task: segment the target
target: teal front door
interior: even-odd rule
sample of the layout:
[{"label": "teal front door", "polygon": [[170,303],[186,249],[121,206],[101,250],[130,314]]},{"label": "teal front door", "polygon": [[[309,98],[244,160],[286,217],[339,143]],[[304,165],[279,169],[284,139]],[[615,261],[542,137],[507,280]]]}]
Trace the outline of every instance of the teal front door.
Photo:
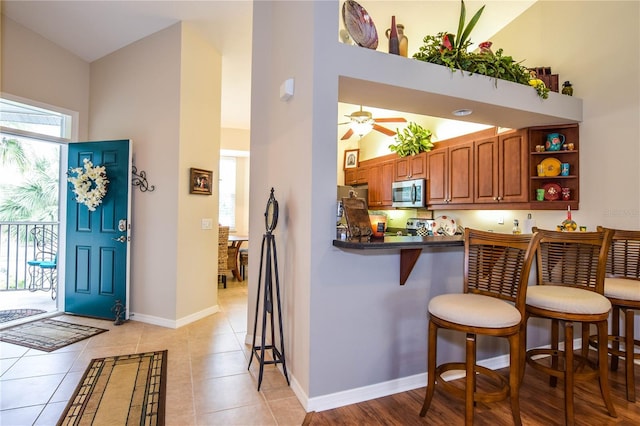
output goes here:
[{"label": "teal front door", "polygon": [[[108,319],[128,319],[129,311],[128,299],[129,289],[130,200],[132,153],[130,140],[71,143],[68,150],[68,169],[80,168],[88,177],[88,190],[82,191],[81,184],[67,183],[66,254],[65,271],[65,312],[80,315]],[[87,171],[85,158],[96,168],[104,166],[108,183],[102,201],[96,205],[96,196],[100,189],[100,179],[91,176],[92,168]],[[76,173],[70,172],[69,177],[78,177]]]}]

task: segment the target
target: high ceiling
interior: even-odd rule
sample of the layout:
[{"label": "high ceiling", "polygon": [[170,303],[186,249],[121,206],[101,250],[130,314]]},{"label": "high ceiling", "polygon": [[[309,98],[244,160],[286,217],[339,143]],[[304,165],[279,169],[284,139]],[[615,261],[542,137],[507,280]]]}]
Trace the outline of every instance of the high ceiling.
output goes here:
[{"label": "high ceiling", "polygon": [[[224,1],[220,0],[178,1],[58,1],[2,0],[1,5],[3,14],[89,62],[94,61],[140,39],[181,21],[188,22],[222,54],[222,126],[227,128],[250,129],[251,46],[253,9],[251,0]],[[417,50],[424,35],[445,31],[456,32],[461,3],[457,0],[427,1],[395,1],[361,0],[360,4],[368,11],[376,26],[379,37],[378,50],[386,50],[385,29],[390,26],[390,16],[395,15],[398,23],[405,25],[405,34],[409,40],[409,56]],[[483,1],[467,0],[467,20],[485,3],[486,8],[472,35],[472,40],[478,42],[485,41],[533,4],[536,0],[489,0]],[[339,20],[343,1],[339,1],[336,12]]]}]

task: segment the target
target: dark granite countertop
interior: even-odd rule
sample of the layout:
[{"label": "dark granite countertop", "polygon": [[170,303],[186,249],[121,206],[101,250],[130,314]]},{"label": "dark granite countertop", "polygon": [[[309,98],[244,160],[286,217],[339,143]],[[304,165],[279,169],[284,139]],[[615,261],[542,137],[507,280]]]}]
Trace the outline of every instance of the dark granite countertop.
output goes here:
[{"label": "dark granite countertop", "polygon": [[333,240],[333,246],[341,248],[365,250],[374,249],[418,249],[426,247],[459,246],[464,246],[464,235],[456,235],[454,236],[386,236],[382,238],[373,238],[369,241],[347,240]]}]

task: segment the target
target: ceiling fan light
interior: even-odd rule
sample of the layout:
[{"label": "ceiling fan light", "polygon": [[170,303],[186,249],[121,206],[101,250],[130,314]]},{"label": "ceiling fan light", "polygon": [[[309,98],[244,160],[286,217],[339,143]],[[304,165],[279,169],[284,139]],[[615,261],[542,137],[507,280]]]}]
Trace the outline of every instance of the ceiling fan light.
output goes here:
[{"label": "ceiling fan light", "polygon": [[374,121],[371,119],[369,119],[364,121],[352,120],[350,126],[353,131],[361,137],[369,133],[373,128]]}]

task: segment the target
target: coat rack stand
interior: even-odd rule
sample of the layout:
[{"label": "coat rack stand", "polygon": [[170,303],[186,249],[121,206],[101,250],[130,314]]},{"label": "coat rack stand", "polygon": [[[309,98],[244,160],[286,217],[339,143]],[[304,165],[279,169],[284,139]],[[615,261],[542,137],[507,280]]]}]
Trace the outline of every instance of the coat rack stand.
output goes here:
[{"label": "coat rack stand", "polygon": [[[271,193],[265,214],[267,231],[263,236],[260,259],[260,266],[253,333],[252,352],[248,367],[250,369],[254,355],[259,363],[258,391],[260,390],[265,364],[282,364],[283,372],[289,386],[290,383],[286,367],[284,344],[280,291],[275,240],[272,232],[277,222],[277,202],[273,196],[273,188]],[[261,337],[260,344],[256,346],[257,328],[260,308],[262,308],[261,325]],[[274,308],[277,312],[280,347],[276,343],[274,316]],[[265,360],[266,351],[271,351],[271,360]],[[273,282],[275,281],[276,306],[274,307],[274,289]],[[270,343],[267,343],[267,328],[269,328],[270,336]],[[264,286],[263,284],[263,271],[264,269]]]}]

